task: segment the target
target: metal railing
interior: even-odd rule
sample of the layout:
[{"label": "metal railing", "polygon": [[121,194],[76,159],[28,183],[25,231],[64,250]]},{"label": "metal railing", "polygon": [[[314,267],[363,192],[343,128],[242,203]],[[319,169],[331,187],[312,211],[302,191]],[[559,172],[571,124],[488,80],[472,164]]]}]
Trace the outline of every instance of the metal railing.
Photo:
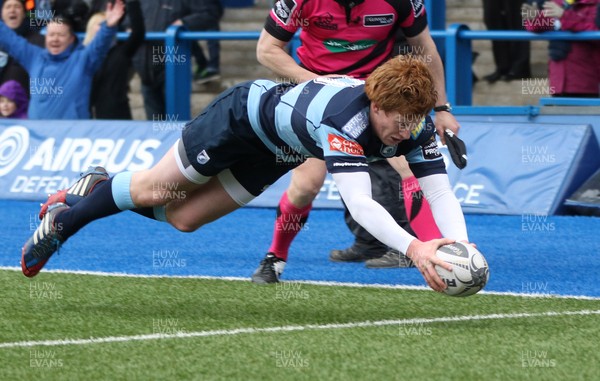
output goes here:
[{"label": "metal railing", "polygon": [[[445,40],[444,46],[439,49],[444,51],[447,94],[449,102],[457,106],[470,106],[472,102],[472,40],[572,40],[579,41],[600,40],[600,31],[575,33],[558,31],[554,32],[534,33],[523,31],[471,31],[466,25],[458,24],[453,24],[446,30],[432,30],[431,35],[438,44]],[[260,32],[256,31],[222,32],[190,32],[179,26],[171,26],[164,32],[147,32],[146,40],[165,40],[165,48],[161,53],[165,53],[164,62],[166,69],[166,110],[169,115],[175,115],[180,120],[191,120],[191,106],[192,74],[190,58],[190,42],[198,40],[258,40]],[[519,113],[536,114],[531,106],[522,106]],[[297,34],[292,41],[292,48],[299,45]],[[125,38],[128,34],[120,33],[118,38]],[[592,100],[592,104],[598,104]]]}]

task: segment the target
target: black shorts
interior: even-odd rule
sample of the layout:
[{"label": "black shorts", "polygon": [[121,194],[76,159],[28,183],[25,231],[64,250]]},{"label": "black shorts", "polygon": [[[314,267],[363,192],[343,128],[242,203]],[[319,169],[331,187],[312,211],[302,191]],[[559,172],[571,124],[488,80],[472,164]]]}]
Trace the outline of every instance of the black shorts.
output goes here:
[{"label": "black shorts", "polygon": [[260,194],[278,179],[300,163],[288,164],[279,162],[274,154],[265,146],[252,129],[248,116],[247,101],[251,82],[244,82],[229,89],[221,94],[199,115],[187,124],[177,145],[176,156],[181,171],[191,182],[204,183],[207,177],[217,176],[231,197],[240,205],[244,205]]}]

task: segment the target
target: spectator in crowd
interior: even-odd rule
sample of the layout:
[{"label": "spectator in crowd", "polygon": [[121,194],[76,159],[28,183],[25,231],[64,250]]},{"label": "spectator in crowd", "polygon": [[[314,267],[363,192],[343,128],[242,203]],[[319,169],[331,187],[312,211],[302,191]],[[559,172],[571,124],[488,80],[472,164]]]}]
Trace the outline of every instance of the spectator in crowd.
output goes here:
[{"label": "spectator in crowd", "polygon": [[[193,42],[191,46],[192,54],[196,61],[196,70],[194,75],[194,79],[197,84],[199,84],[220,79],[220,42],[217,40],[209,40],[206,42],[208,50],[208,58],[207,58],[201,45],[197,42]],[[204,0],[212,9],[219,10],[214,13],[218,14],[218,19],[214,21],[211,25],[205,25],[204,31],[220,31],[220,20],[223,15],[223,8],[220,0]]]},{"label": "spectator in crowd", "polygon": [[[550,93],[555,97],[599,97],[600,91],[600,41],[566,41],[550,40],[549,45],[549,59],[548,72]],[[523,13],[527,30],[538,32],[557,30],[577,32],[599,30],[598,19],[598,10],[600,6],[600,0],[574,0],[570,1],[554,0],[545,2],[534,1],[523,6]]]},{"label": "spectator in crowd", "polygon": [[34,14],[38,21],[35,23],[39,26],[43,26],[56,17],[69,18],[74,33],[81,33],[85,32],[87,20],[90,13],[90,8],[87,1],[81,0],[44,0],[36,2],[36,9]]},{"label": "spectator in crowd", "polygon": [[[191,47],[191,53],[196,61],[196,68],[194,76],[194,80],[198,84],[219,80],[220,78],[220,42],[217,40],[207,40],[208,54],[208,60],[202,47],[199,42],[192,42]],[[218,23],[217,28],[219,28]],[[218,30],[220,29],[213,29]]]},{"label": "spectator in crowd", "polygon": [[[496,68],[494,72],[483,78],[490,83],[494,83],[501,79],[507,81],[526,78],[530,78],[530,43],[527,41],[517,41],[495,40],[491,42],[494,61]],[[488,30],[510,30],[515,31],[524,29],[521,14],[521,7],[525,0],[483,0],[484,22]]]},{"label": "spectator in crowd", "polygon": [[29,102],[25,89],[15,80],[10,80],[0,85],[0,116],[4,118],[8,118],[23,119],[27,118],[27,110]]},{"label": "spectator in crowd", "polygon": [[[37,31],[35,24],[31,25],[30,21],[26,16],[26,9],[23,1],[19,0],[5,0],[2,5],[2,21],[11,29],[31,43],[43,47],[44,45],[44,38]],[[10,80],[14,80],[18,81],[29,98],[29,76],[27,72],[14,58],[10,56],[0,46],[0,84]]]},{"label": "spectator in crowd", "polygon": [[[223,12],[221,1],[211,0],[175,0],[168,2],[157,0],[144,0],[141,4],[144,17],[146,31],[164,32],[170,25],[183,25],[189,31],[213,30],[219,30],[218,24]],[[145,41],[136,53],[133,59],[133,65],[140,77],[142,83],[141,87],[147,119],[152,120],[165,115],[166,111],[165,86],[165,61],[167,54],[163,39],[153,41]],[[190,59],[190,57],[183,57],[180,59]]]},{"label": "spectator in crowd", "polygon": [[[102,65],[93,78],[90,101],[91,113],[95,119],[115,119],[132,120],[132,115],[128,95],[132,67],[131,60],[136,51],[143,42],[145,35],[144,22],[139,0],[131,0],[126,3],[126,13],[129,18],[129,23],[131,30],[129,37],[124,41],[117,41],[110,49]],[[92,41],[100,27],[101,23],[105,21],[106,15],[102,12],[94,15],[89,19],[85,38],[83,44],[87,46]]]},{"label": "spectator in crowd", "polygon": [[30,76],[30,84],[31,98],[28,115],[30,119],[82,119],[89,118],[89,101],[92,78],[95,72],[100,66],[115,37],[117,23],[124,13],[124,2],[117,0],[114,5],[107,4],[106,19],[93,41],[86,47],[79,44],[68,18],[56,17],[48,23],[45,39],[45,49],[34,45],[18,35],[4,24],[0,22],[0,44],[26,69]]},{"label": "spectator in crowd", "polygon": [[[267,18],[257,46],[257,59],[264,65],[276,73],[282,81],[301,82],[323,75],[347,75],[364,79],[379,65],[398,52],[413,53],[427,62],[433,74],[439,99],[435,123],[439,133],[448,128],[456,132],[459,127],[446,102],[444,73],[440,57],[428,31],[424,5],[405,0],[397,2],[392,5],[386,1],[372,0],[361,2],[346,1],[324,2],[298,1],[294,9],[286,11],[286,3],[282,0],[276,3]],[[272,241],[266,255],[252,276],[253,281],[259,283],[273,283],[278,281],[286,262],[291,243],[307,220],[313,200],[321,189],[326,173],[323,161],[309,159],[292,172],[291,183],[279,202]],[[405,210],[399,187],[400,176],[386,161],[373,162],[369,167],[373,196],[394,218],[396,222],[409,232],[411,226],[422,239],[431,239],[440,232],[432,232],[435,224],[418,182],[402,159],[394,158],[396,164],[404,168],[407,176],[402,182],[402,189],[410,191]],[[397,251],[390,250],[355,222],[347,211],[345,220],[356,239],[352,246],[343,250],[332,250],[330,260],[341,262],[367,261],[368,267],[409,267],[413,264]],[[302,46],[297,50],[300,65],[291,58],[284,48],[299,28]],[[360,129],[364,122],[356,120],[353,128]],[[413,211],[407,221],[406,209]],[[386,16],[375,17],[373,12]],[[404,37],[410,46],[402,43]],[[412,203],[413,194],[418,202]]]}]

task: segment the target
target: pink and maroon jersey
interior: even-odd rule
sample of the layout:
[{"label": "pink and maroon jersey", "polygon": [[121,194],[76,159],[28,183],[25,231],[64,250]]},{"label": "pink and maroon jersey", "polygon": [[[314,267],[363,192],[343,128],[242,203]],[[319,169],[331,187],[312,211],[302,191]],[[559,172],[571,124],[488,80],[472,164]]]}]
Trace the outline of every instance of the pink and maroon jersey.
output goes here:
[{"label": "pink and maroon jersey", "polygon": [[[310,71],[320,74],[345,74],[359,78],[365,78],[392,54],[396,31],[399,27],[406,37],[414,37],[427,27],[424,0],[278,0],[274,5],[265,23],[264,29],[274,37],[282,41],[289,41],[297,30],[301,28],[300,37],[302,44],[297,53],[302,65]],[[355,63],[370,55],[374,49],[378,51],[360,67],[345,71]]]}]

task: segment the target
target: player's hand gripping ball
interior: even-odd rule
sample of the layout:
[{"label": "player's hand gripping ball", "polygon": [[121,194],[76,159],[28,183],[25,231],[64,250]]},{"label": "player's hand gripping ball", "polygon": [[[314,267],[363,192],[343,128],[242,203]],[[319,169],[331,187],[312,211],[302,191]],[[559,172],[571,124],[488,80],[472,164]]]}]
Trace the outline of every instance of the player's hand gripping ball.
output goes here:
[{"label": "player's hand gripping ball", "polygon": [[467,296],[475,294],[484,288],[489,278],[489,268],[485,258],[475,247],[466,243],[457,242],[440,247],[436,252],[439,258],[452,265],[453,269],[449,271],[437,265],[436,270],[439,275],[446,284],[447,288],[444,293],[451,296]]}]

